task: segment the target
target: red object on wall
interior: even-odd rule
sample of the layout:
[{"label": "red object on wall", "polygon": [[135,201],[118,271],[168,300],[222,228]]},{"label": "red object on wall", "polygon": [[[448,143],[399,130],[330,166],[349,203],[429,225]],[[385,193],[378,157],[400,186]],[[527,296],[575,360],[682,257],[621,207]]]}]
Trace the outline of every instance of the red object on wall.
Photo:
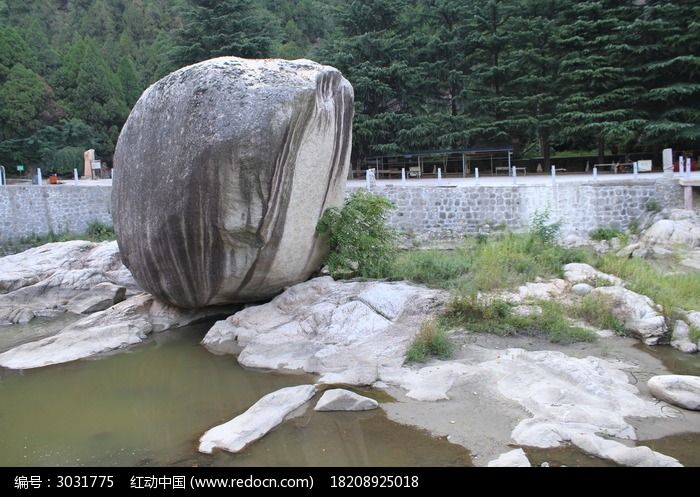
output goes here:
[{"label": "red object on wall", "polygon": [[[695,160],[691,159],[691,171],[697,171],[698,169],[698,162]],[[679,170],[679,165],[677,159],[674,163],[674,172],[678,172]]]}]

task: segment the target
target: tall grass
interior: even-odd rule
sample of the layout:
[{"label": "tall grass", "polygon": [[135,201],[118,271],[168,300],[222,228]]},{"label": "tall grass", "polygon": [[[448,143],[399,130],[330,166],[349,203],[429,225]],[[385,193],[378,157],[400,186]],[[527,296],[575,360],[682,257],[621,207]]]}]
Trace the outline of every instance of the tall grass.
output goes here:
[{"label": "tall grass", "polygon": [[626,287],[633,291],[647,296],[662,306],[666,315],[670,314],[674,308],[680,308],[688,310],[700,310],[700,272],[694,271],[689,271],[682,274],[668,274],[664,273],[645,260],[638,258],[622,258],[612,254],[607,254],[596,258],[594,264],[599,270],[616,275],[626,281]]},{"label": "tall grass", "polygon": [[457,250],[414,250],[401,252],[387,269],[385,277],[392,279],[404,279],[437,287],[451,289],[462,295],[516,286],[539,277],[558,277],[562,275],[562,265],[571,262],[582,262],[590,260],[591,256],[585,251],[580,249],[568,249],[547,242],[532,233],[520,234],[507,233],[490,238],[468,238]]},{"label": "tall grass", "polygon": [[567,309],[560,303],[552,301],[542,301],[536,302],[542,313],[524,316],[515,314],[512,307],[508,303],[497,299],[487,302],[479,302],[474,295],[469,297],[456,297],[448,305],[445,317],[452,325],[464,327],[466,330],[479,333],[491,333],[503,336],[520,335],[526,335],[543,337],[554,343],[568,344],[578,342],[589,342],[595,340],[596,336],[593,332],[574,325],[567,319],[566,314]]},{"label": "tall grass", "polygon": [[444,359],[449,358],[452,354],[454,347],[448,336],[447,332],[442,321],[438,319],[433,318],[425,321],[422,325],[418,333],[414,338],[406,353],[406,363],[416,363],[425,362],[432,357]]}]

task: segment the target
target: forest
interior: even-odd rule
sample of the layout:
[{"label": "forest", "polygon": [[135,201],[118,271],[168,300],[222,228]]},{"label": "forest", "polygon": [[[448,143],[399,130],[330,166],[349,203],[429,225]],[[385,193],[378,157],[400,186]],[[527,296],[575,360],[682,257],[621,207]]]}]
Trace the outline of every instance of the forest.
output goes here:
[{"label": "forest", "polygon": [[57,170],[70,170],[86,148],[95,148],[98,156],[110,163],[120,129],[144,88],[175,69],[216,56],[307,58],[338,67],[354,86],[353,161],[372,155],[414,150],[511,144],[519,157],[543,157],[546,166],[552,153],[575,150],[605,152],[656,151],[664,147],[696,148],[700,132],[700,1],[649,0],[350,0],[0,0],[0,165],[45,165]]}]

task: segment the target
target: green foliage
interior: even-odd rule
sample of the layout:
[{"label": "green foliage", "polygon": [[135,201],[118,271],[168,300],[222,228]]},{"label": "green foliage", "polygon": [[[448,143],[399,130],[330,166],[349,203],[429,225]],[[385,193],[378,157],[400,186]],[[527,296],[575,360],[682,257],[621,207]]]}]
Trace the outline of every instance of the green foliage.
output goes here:
[{"label": "green foliage", "polygon": [[661,211],[661,207],[657,201],[653,199],[647,202],[645,206],[646,210],[650,212],[657,213]]},{"label": "green foliage", "polygon": [[406,355],[406,363],[422,363],[433,357],[443,359],[447,359],[452,355],[454,347],[450,340],[446,330],[440,321],[436,319],[429,319],[422,324],[420,329],[409,346]]},{"label": "green foliage", "polygon": [[363,277],[377,277],[385,273],[393,260],[395,233],[385,225],[385,215],[394,206],[386,198],[361,191],[355,191],[346,200],[342,209],[333,208],[326,211],[318,223],[317,231],[325,237],[331,250],[325,261],[332,275],[337,276],[352,274]]},{"label": "green foliage", "polygon": [[543,210],[536,210],[531,220],[530,225],[531,233],[545,243],[553,243],[557,238],[559,234],[561,226],[561,222],[550,223],[550,212],[548,208]]},{"label": "green foliage", "polygon": [[36,73],[19,62],[8,71],[6,81],[0,87],[0,118],[5,136],[21,137],[35,130],[39,124],[41,111],[48,89]]},{"label": "green foliage", "polygon": [[98,221],[93,221],[95,222],[90,223],[87,230],[85,234],[88,240],[96,242],[106,241],[113,240],[116,238],[115,232],[113,226],[107,225]]},{"label": "green foliage", "polygon": [[80,172],[83,162],[83,157],[84,149],[81,147],[65,147],[56,151],[51,158],[48,165],[48,172],[62,174],[72,173],[74,168],[77,168]]},{"label": "green foliage", "polygon": [[590,233],[590,239],[598,241],[605,240],[609,240],[623,236],[623,232],[617,228],[607,227],[598,227]]},{"label": "green foliage", "polygon": [[539,277],[562,277],[562,265],[572,262],[590,262],[592,258],[589,252],[582,249],[569,249],[545,242],[540,236],[530,233],[520,234],[506,233],[481,240],[475,237],[469,238],[456,250],[409,250],[401,252],[380,276],[392,279],[405,279],[437,287],[451,289],[463,295],[481,291],[488,291],[516,286]]},{"label": "green foliage", "polygon": [[552,342],[566,344],[578,342],[589,342],[595,340],[595,335],[591,331],[571,324],[566,317],[566,309],[563,305],[553,301],[537,301],[537,306],[541,309],[540,313],[535,312],[529,315],[519,315],[514,313],[512,307],[504,301],[497,299],[486,302],[481,302],[473,295],[468,297],[458,297],[449,302],[445,317],[451,325],[464,327],[468,331],[476,332],[491,333],[503,336],[522,335],[542,336]]},{"label": "green foliage", "polygon": [[420,250],[402,251],[396,256],[387,276],[397,280],[408,280],[435,287],[450,288],[456,280],[468,273],[472,265],[472,254],[463,247],[453,250]]},{"label": "green foliage", "polygon": [[654,267],[650,262],[640,258],[624,258],[611,254],[606,254],[591,261],[592,265],[604,272],[616,275],[626,281],[626,287],[636,292],[649,297],[655,302],[662,306],[666,315],[674,308],[682,308],[687,310],[700,308],[700,273],[690,271],[679,274],[667,274]]},{"label": "green foliage", "polygon": [[583,297],[580,303],[571,307],[570,311],[571,315],[584,321],[597,328],[611,330],[618,334],[624,337],[627,333],[623,323],[615,317],[612,311],[612,304],[607,300],[601,296],[589,294]]},{"label": "green foliage", "polygon": [[690,329],[689,334],[689,338],[691,342],[696,343],[700,343],[700,329],[694,326],[691,326]]}]

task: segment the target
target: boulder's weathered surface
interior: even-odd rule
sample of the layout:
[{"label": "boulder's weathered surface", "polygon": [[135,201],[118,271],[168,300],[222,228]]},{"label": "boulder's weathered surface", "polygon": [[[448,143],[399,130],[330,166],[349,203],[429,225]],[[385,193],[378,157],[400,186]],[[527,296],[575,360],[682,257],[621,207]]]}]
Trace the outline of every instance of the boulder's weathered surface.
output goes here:
[{"label": "boulder's weathered surface", "polygon": [[623,322],[625,329],[648,345],[656,345],[667,339],[668,330],[663,316],[659,307],[649,298],[622,287],[616,286],[595,288],[591,294],[599,296],[611,304],[614,316]]},{"label": "boulder's weathered surface", "polygon": [[523,449],[516,449],[500,455],[498,458],[488,462],[487,467],[531,467],[531,464],[526,455]]},{"label": "boulder's weathered surface", "polygon": [[249,307],[214,325],[201,342],[214,353],[239,353],[238,360],[243,366],[275,369],[298,370],[323,374],[322,382],[329,383],[370,384],[377,380],[381,367],[401,367],[408,344],[424,320],[447,300],[447,292],[401,283],[371,282],[340,282],[328,277],[320,277],[291,287],[267,304]]},{"label": "boulder's weathered surface", "polygon": [[209,315],[220,313],[219,309],[211,308],[199,311],[179,309],[157,301],[149,294],[141,294],[130,298],[105,310],[92,314],[67,326],[55,335],[18,346],[0,354],[0,366],[12,369],[29,369],[67,362],[126,347],[142,342],[149,334],[186,325]]},{"label": "boulder's weathered surface", "polygon": [[637,257],[660,258],[675,255],[681,265],[695,269],[700,269],[700,212],[681,209],[663,210],[648,220],[647,227],[641,235],[638,240],[619,251],[618,255],[626,257],[630,256]]},{"label": "boulder's weathered surface", "polygon": [[360,411],[376,409],[379,405],[376,400],[360,395],[345,389],[332,389],[324,392],[314,408],[317,411]]},{"label": "boulder's weathered surface", "polygon": [[246,411],[228,422],[210,429],[199,438],[199,451],[205,453],[212,453],[214,449],[219,448],[231,452],[238,452],[252,442],[260,438],[285,420],[290,413],[300,407],[313,397],[317,388],[313,385],[303,385],[299,386],[283,388],[264,396]]},{"label": "boulder's weathered surface", "polygon": [[584,296],[588,294],[592,291],[594,287],[586,283],[576,283],[578,284],[575,284],[571,287],[571,291],[575,294],[580,296]]},{"label": "boulder's weathered surface", "polygon": [[647,383],[652,394],[659,399],[680,407],[691,410],[700,410],[700,377],[688,375],[661,375],[650,378]]},{"label": "boulder's weathered surface", "polygon": [[50,316],[66,311],[81,314],[86,314],[105,309],[123,300],[127,295],[141,291],[129,272],[121,262],[116,242],[95,243],[87,241],[76,240],[65,242],[49,243],[20,253],[0,258],[0,324],[10,324],[25,323],[37,316]]},{"label": "boulder's weathered surface", "polygon": [[273,296],[285,287],[306,280],[320,265],[323,249],[314,228],[324,209],[342,204],[350,151],[354,91],[338,70],[306,60],[249,60],[233,57],[222,57],[182,68],[149,87],[136,104],[122,130],[115,152],[116,174],[113,193],[113,215],[122,258],[142,287],[159,299],[188,309],[217,304],[252,301]]}]

